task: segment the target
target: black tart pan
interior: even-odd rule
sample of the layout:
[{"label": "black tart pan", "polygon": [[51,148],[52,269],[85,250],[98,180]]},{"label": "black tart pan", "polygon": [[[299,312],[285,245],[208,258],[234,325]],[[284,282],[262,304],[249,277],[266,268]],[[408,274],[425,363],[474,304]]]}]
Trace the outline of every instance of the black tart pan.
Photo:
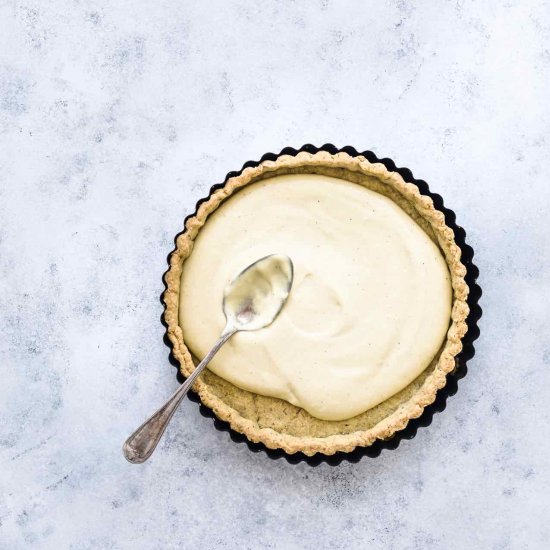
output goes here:
[{"label": "black tart pan", "polygon": [[[320,151],[325,151],[331,154],[343,152],[353,157],[362,156],[372,163],[381,163],[390,171],[399,173],[406,182],[416,185],[421,193],[432,198],[435,208],[444,213],[446,224],[454,230],[455,241],[462,251],[461,260],[467,271],[465,279],[469,287],[468,303],[470,310],[467,320],[468,330],[462,341],[463,349],[456,358],[456,369],[447,375],[447,384],[438,391],[434,403],[426,407],[420,417],[410,420],[405,428],[397,432],[389,440],[377,440],[369,447],[358,447],[350,452],[338,452],[331,456],[318,453],[310,457],[300,452],[291,455],[280,449],[269,449],[261,443],[250,442],[245,436],[231,429],[229,423],[219,420],[212,411],[201,403],[198,394],[192,391],[188,392],[188,399],[200,405],[200,414],[213,420],[216,429],[227,432],[234,442],[245,443],[252,452],[262,452],[272,459],[284,458],[291,464],[302,462],[315,466],[323,462],[333,466],[339,465],[343,461],[356,463],[364,456],[372,458],[378,457],[383,449],[393,450],[397,448],[402,440],[414,438],[419,428],[429,426],[434,414],[445,409],[447,399],[457,392],[459,380],[467,374],[467,363],[475,354],[474,342],[479,336],[478,322],[482,314],[482,310],[478,303],[482,294],[481,288],[477,283],[479,271],[473,261],[474,252],[471,246],[466,243],[466,231],[456,223],[456,214],[445,205],[441,196],[430,191],[427,182],[415,179],[410,169],[402,167],[398,168],[392,159],[386,158],[379,159],[372,151],[359,152],[351,146],[339,148],[329,143],[318,147],[307,143],[298,149],[287,147],[277,153],[265,153],[259,161],[247,161],[239,171],[228,172],[223,183],[212,185],[208,197],[202,198],[196,203],[195,212],[189,215],[185,220],[195,215],[200,205],[208,199],[212,193],[224,186],[228,179],[240,175],[245,168],[257,166],[264,161],[273,161],[283,155],[295,156],[301,152],[314,154]],[[169,361],[177,370],[177,380],[183,384],[184,378],[179,369],[179,363],[174,356],[171,342],[165,333],[164,342],[170,348]],[[163,312],[160,322],[167,328]],[[164,307],[163,292],[160,298]],[[174,239],[175,243],[182,230]],[[167,256],[169,261],[172,252]]]}]

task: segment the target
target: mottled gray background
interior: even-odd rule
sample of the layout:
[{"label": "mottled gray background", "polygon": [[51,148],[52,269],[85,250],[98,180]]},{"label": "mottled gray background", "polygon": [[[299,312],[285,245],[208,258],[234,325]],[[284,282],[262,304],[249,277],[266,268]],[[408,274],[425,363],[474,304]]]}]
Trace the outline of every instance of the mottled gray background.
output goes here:
[{"label": "mottled gray background", "polygon": [[[538,1],[254,2],[0,0],[0,415],[0,548],[222,548],[226,549],[451,548],[544,548],[550,537],[549,411],[550,183],[550,4]],[[475,360],[444,413],[395,451],[352,465],[310,467],[272,461],[232,442],[186,400],[153,460],[140,467],[125,463],[120,448],[125,436],[177,386],[159,323],[161,280],[172,239],[196,201],[229,171],[282,146],[330,142],[372,150],[412,169],[442,195],[467,230],[480,268],[484,315]]]}]

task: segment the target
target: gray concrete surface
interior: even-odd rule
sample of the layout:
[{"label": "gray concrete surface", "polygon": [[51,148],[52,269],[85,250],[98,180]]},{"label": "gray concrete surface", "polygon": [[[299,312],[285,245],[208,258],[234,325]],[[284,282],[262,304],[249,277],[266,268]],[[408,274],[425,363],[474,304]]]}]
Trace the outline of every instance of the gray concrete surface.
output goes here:
[{"label": "gray concrete surface", "polygon": [[[317,2],[61,1],[0,1],[0,544],[1,548],[148,549],[187,548],[223,549],[456,548],[546,548],[550,535],[549,411],[550,183],[550,4],[538,1],[372,2]],[[119,448],[125,437],[176,385],[159,324],[161,280],[172,239],[196,201],[230,170],[283,146],[328,142],[373,150],[410,168],[443,196],[467,231],[481,271],[484,315],[475,360],[444,413],[393,452],[352,465],[312,467],[271,461],[215,430],[191,402],[184,403],[154,459],[139,468],[125,463]]]}]

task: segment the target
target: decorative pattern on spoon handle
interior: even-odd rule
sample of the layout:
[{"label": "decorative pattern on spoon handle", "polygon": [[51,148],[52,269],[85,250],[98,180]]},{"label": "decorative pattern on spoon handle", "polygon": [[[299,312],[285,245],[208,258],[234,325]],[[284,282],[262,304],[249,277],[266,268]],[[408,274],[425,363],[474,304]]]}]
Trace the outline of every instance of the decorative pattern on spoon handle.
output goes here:
[{"label": "decorative pattern on spoon handle", "polygon": [[199,364],[185,382],[180,386],[163,406],[159,409],[136,430],[126,441],[123,446],[123,453],[125,457],[129,462],[137,464],[142,463],[148,459],[154,451],[174,413],[184,397],[192,386],[197,378],[226,341],[237,331],[234,329],[226,328],[218,340],[210,351]]}]

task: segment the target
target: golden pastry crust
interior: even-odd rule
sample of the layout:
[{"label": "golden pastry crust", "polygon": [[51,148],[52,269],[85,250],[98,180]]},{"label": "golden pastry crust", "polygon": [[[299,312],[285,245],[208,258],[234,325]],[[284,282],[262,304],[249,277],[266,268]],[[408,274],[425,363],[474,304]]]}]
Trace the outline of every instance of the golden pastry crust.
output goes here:
[{"label": "golden pastry crust", "polygon": [[178,236],[175,249],[169,260],[169,269],[165,275],[166,290],[163,296],[168,336],[173,346],[173,354],[179,362],[182,374],[188,376],[194,369],[193,360],[184,342],[184,336],[178,322],[180,280],[184,261],[191,254],[194,240],[210,214],[226,199],[241,188],[258,180],[289,173],[316,173],[340,178],[365,186],[390,198],[417,222],[442,251],[449,269],[453,290],[451,321],[446,340],[437,356],[419,377],[401,391],[379,405],[351,419],[340,421],[327,421],[314,418],[302,409],[276,398],[257,395],[239,388],[207,370],[196,382],[193,389],[197,391],[203,404],[213,410],[217,417],[229,423],[232,429],[243,434],[252,442],[260,442],[270,449],[280,448],[291,454],[300,451],[309,456],[319,453],[331,455],[339,451],[349,452],[358,446],[369,446],[379,439],[388,439],[397,431],[405,428],[410,419],[420,417],[425,407],[434,402],[438,390],[445,386],[447,374],[455,370],[455,359],[462,349],[462,340],[467,330],[466,320],[469,312],[467,301],[469,288],[465,281],[466,269],[460,260],[461,250],[455,242],[453,230],[446,225],[443,213],[435,208],[431,198],[421,194],[415,185],[405,182],[398,173],[388,171],[382,163],[371,163],[362,156],[353,157],[343,152],[332,155],[324,150],[313,154],[302,151],[295,156],[282,155],[274,161],[265,161],[256,167],[246,168],[240,175],[228,179],[223,187],[215,192],[198,208],[197,213],[186,221],[184,232]]}]

